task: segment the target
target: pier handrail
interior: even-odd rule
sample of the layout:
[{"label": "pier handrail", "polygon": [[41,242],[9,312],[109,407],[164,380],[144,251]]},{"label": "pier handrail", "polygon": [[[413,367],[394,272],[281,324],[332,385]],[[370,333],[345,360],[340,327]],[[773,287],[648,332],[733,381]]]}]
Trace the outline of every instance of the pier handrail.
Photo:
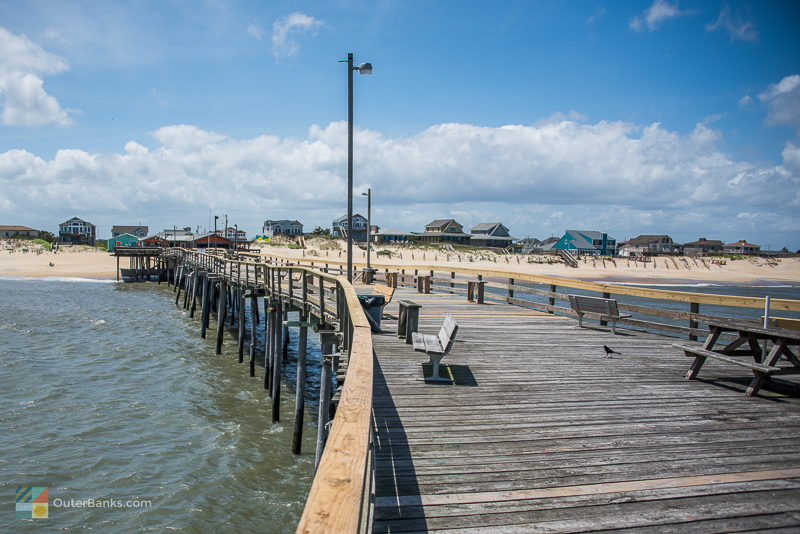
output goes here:
[{"label": "pier handrail", "polygon": [[[297,529],[298,533],[324,532],[353,534],[370,531],[369,502],[372,489],[371,484],[373,353],[370,326],[353,287],[344,276],[328,274],[307,266],[269,264],[266,258],[238,259],[183,249],[171,249],[179,256],[218,274],[226,275],[233,282],[263,287],[267,292],[275,289],[267,283],[270,271],[286,275],[291,279],[292,272],[299,271],[334,284],[343,302],[333,310],[324,309],[324,293],[319,294],[320,303],[316,311],[322,315],[344,313],[344,317],[337,317],[344,342],[342,348],[349,351],[348,364],[339,402],[311,488]],[[306,294],[294,294],[294,284],[288,283],[281,288],[280,297],[289,299],[298,306],[310,303]],[[263,275],[259,278],[256,273],[263,269]]]},{"label": "pier handrail", "polygon": [[[655,289],[587,281],[543,275],[535,275],[509,270],[485,269],[447,265],[430,265],[424,264],[402,265],[371,262],[371,266],[379,270],[408,270],[450,272],[486,277],[507,278],[516,280],[598,292],[691,303],[760,309],[764,308],[764,299],[759,297],[748,297]],[[249,253],[250,255],[283,260],[303,264],[320,264],[347,265],[344,261],[327,259],[299,258],[263,253]],[[800,301],[789,299],[771,299],[771,309],[783,311],[800,311]],[[354,262],[354,266],[366,266],[366,263]]]}]

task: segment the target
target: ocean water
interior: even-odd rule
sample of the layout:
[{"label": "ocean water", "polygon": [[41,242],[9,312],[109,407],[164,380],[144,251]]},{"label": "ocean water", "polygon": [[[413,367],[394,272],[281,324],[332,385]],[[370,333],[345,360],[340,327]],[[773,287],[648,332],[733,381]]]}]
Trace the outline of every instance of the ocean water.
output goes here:
[{"label": "ocean water", "polygon": [[[314,335],[309,336],[310,384],[302,455],[291,455],[294,368],[290,364],[283,390],[282,423],[272,424],[260,364],[255,379],[248,376],[247,363],[239,365],[234,337],[227,337],[222,357],[214,354],[213,337],[199,338],[199,323],[176,306],[170,286],[89,281],[0,279],[0,475],[2,498],[0,532],[291,532],[299,519],[313,475],[319,348]],[[48,518],[37,519],[16,518],[15,490],[24,486],[48,488]]]}]

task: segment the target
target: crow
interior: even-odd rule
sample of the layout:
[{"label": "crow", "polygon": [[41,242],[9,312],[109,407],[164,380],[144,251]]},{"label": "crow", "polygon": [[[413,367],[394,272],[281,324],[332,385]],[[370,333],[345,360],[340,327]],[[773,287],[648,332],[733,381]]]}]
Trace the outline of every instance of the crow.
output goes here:
[{"label": "crow", "polygon": [[613,358],[612,354],[617,354],[621,355],[622,354],[618,352],[605,345],[603,347],[606,353],[607,357],[611,357]]}]

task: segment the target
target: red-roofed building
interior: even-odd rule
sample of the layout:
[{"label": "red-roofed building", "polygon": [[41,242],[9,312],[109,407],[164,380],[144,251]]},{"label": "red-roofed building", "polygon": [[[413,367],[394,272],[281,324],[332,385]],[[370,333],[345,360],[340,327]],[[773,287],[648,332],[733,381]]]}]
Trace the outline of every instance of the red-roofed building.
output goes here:
[{"label": "red-roofed building", "polygon": [[760,253],[760,246],[755,244],[749,243],[743,239],[733,243],[724,245],[724,249],[726,253],[737,254],[756,254]]}]

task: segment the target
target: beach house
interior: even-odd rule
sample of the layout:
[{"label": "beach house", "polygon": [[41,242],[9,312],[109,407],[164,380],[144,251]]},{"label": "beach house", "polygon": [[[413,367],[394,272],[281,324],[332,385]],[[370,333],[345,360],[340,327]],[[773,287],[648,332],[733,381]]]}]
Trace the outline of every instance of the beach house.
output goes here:
[{"label": "beach house", "polygon": [[8,238],[16,236],[27,237],[32,237],[34,238],[38,236],[38,231],[34,229],[24,226],[9,225],[9,226],[0,225],[0,237]]},{"label": "beach house", "polygon": [[432,221],[425,226],[425,231],[421,233],[415,233],[414,238],[415,241],[435,243],[462,244],[470,244],[471,234],[463,233],[463,226],[454,219],[439,219]]},{"label": "beach house", "polygon": [[59,224],[59,244],[69,244],[94,246],[96,239],[96,225],[76,217]]},{"label": "beach house", "polygon": [[667,235],[640,235],[618,245],[618,254],[622,256],[632,256],[640,254],[645,255],[654,255],[680,253],[683,249],[683,245],[678,243],[674,243],[671,237]]},{"label": "beach house", "polygon": [[[367,242],[367,230],[368,220],[360,214],[353,214],[351,226],[352,228],[353,240],[359,242]],[[347,215],[340,216],[332,221],[331,235],[334,237],[347,238]]]},{"label": "beach house", "polygon": [[140,238],[132,234],[124,233],[115,236],[108,240],[107,245],[107,251],[112,252],[117,247],[127,247],[140,246],[141,244]]},{"label": "beach house", "polygon": [[262,235],[271,238],[278,235],[299,236],[303,234],[303,224],[296,220],[265,220],[262,226]]},{"label": "beach house", "polygon": [[116,225],[111,228],[112,239],[123,234],[129,234],[137,237],[138,238],[146,238],[149,232],[149,226],[132,226]]},{"label": "beach house", "polygon": [[717,253],[718,254],[723,252],[723,242],[719,240],[709,240],[704,237],[692,242],[684,243],[684,252],[688,255],[701,255]]},{"label": "beach house", "polygon": [[743,254],[747,255],[758,254],[760,253],[761,247],[758,245],[750,243],[743,239],[736,241],[738,242],[723,245],[723,249],[725,253],[736,254]]},{"label": "beach house", "polygon": [[504,249],[513,244],[516,239],[510,236],[508,228],[499,222],[492,222],[488,223],[482,223],[478,224],[471,229],[471,233],[470,244],[476,246],[502,248]]},{"label": "beach house", "polygon": [[376,226],[373,226],[372,236],[373,242],[377,243],[398,244],[402,244],[410,242],[414,238],[415,234],[414,233],[390,228],[380,228]]},{"label": "beach house", "polygon": [[574,253],[580,254],[603,255],[616,255],[616,239],[605,233],[597,231],[573,230],[566,230],[565,234],[551,247],[554,250],[565,250]]}]

